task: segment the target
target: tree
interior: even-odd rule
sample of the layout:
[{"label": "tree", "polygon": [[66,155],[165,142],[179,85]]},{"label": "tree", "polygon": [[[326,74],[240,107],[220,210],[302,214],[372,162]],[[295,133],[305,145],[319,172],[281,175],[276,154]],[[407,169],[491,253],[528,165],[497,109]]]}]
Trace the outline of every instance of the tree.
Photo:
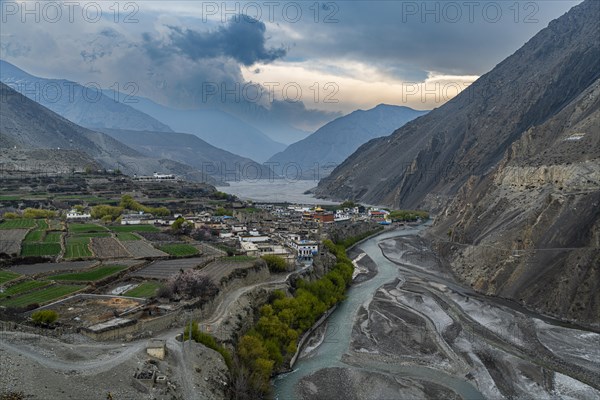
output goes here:
[{"label": "tree", "polygon": [[110,222],[118,218],[121,214],[123,210],[122,207],[106,205],[98,205],[91,208],[91,217],[95,219],[101,219],[106,222]]},{"label": "tree", "polygon": [[271,272],[283,272],[287,270],[287,265],[286,261],[282,257],[275,255],[265,255],[261,258],[266,261],[268,267]]},{"label": "tree", "polygon": [[193,227],[193,223],[189,221],[187,221],[182,217],[178,217],[173,223],[171,226],[171,230],[175,233],[185,235],[189,234],[192,231]]}]

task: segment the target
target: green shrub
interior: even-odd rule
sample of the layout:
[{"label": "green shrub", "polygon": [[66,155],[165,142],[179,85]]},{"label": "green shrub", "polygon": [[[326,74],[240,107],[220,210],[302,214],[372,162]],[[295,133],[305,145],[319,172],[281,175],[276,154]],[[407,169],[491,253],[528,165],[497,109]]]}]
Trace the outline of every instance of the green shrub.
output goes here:
[{"label": "green shrub", "polygon": [[54,211],[48,210],[30,208],[26,208],[23,213],[23,217],[26,218],[52,218],[56,216],[56,214]]},{"label": "green shrub", "polygon": [[271,272],[283,272],[287,270],[287,265],[286,261],[282,257],[275,255],[265,255],[261,258],[266,261],[268,267]]},{"label": "green shrub", "polygon": [[41,311],[34,312],[31,317],[34,322],[39,325],[49,325],[53,324],[57,320],[59,316],[57,312],[53,310],[39,310]]}]

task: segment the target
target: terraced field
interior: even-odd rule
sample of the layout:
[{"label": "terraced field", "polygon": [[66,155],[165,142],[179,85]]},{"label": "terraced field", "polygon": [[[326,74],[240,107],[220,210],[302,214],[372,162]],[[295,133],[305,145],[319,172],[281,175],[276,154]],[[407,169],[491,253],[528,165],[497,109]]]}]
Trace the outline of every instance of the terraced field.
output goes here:
[{"label": "terraced field", "polygon": [[104,227],[96,224],[88,223],[69,223],[68,228],[69,232],[78,233],[102,232],[107,232],[108,230]]},{"label": "terraced field", "polygon": [[49,277],[52,279],[59,281],[78,281],[83,282],[100,280],[119,272],[127,268],[126,266],[122,265],[107,265],[105,266],[98,267],[91,270],[73,273],[56,275]]},{"label": "terraced field", "polygon": [[138,297],[147,298],[152,297],[157,294],[158,289],[163,286],[159,282],[153,281],[147,281],[132,289],[128,291],[123,294],[125,296]]},{"label": "terraced field", "polygon": [[28,280],[11,286],[5,289],[4,292],[0,293],[0,299],[5,298],[9,296],[14,296],[37,289],[50,285],[53,282],[42,280]]},{"label": "terraced field", "polygon": [[114,232],[158,232],[161,230],[160,229],[152,225],[120,225],[116,226],[111,226],[110,229]]},{"label": "terraced field", "polygon": [[21,249],[21,256],[55,256],[59,255],[61,251],[61,247],[59,243],[28,242],[24,242]]},{"label": "terraced field", "polygon": [[132,241],[141,240],[141,238],[137,235],[133,233],[125,232],[121,232],[123,233],[117,233],[116,235],[119,240],[124,241]]},{"label": "terraced field", "polygon": [[61,232],[47,232],[49,226],[46,220],[40,219],[35,220],[36,228],[32,230],[25,236],[21,249],[21,256],[56,256],[61,253],[60,238]]},{"label": "terraced field", "polygon": [[123,247],[119,241],[111,237],[95,237],[91,239],[91,248],[93,252],[96,257],[105,259],[108,258],[127,258],[131,257],[128,251]]},{"label": "terraced field", "polygon": [[27,229],[2,229],[0,236],[0,253],[13,254],[19,254],[21,247],[21,243],[27,235]]},{"label": "terraced field", "polygon": [[58,271],[70,271],[86,269],[97,263],[94,261],[64,261],[66,262],[52,263],[41,263],[21,265],[12,266],[9,270],[16,273],[28,275]]},{"label": "terraced field", "polygon": [[43,304],[58,299],[82,289],[85,288],[85,285],[52,285],[52,286],[7,299],[1,300],[0,305],[8,307],[25,307],[32,304]]},{"label": "terraced field", "polygon": [[46,236],[44,238],[43,242],[48,243],[60,243],[62,234],[60,233],[62,232],[47,232]]},{"label": "terraced field", "polygon": [[191,245],[187,244],[171,244],[165,245],[159,247],[160,250],[165,252],[173,256],[179,257],[183,257],[195,255],[199,254],[199,250],[195,247]]},{"label": "terraced field", "polygon": [[2,270],[0,270],[0,285],[5,283],[18,277],[20,274],[14,272]]},{"label": "terraced field", "polygon": [[131,274],[132,276],[136,276],[146,278],[161,279],[165,279],[174,274],[179,273],[180,270],[187,270],[203,265],[212,260],[212,258],[206,257],[195,257],[191,258],[177,259],[155,261],[144,268]]},{"label": "terraced field", "polygon": [[165,257],[169,254],[156,249],[147,242],[142,240],[137,241],[123,241],[122,244],[131,255],[135,258]]},{"label": "terraced field", "polygon": [[65,249],[65,259],[74,258],[80,258],[91,257],[92,253],[89,248],[90,238],[86,237],[69,236],[66,240]]},{"label": "terraced field", "polygon": [[32,228],[37,225],[36,224],[34,219],[25,219],[21,219],[6,220],[0,224],[0,229],[27,229]]}]

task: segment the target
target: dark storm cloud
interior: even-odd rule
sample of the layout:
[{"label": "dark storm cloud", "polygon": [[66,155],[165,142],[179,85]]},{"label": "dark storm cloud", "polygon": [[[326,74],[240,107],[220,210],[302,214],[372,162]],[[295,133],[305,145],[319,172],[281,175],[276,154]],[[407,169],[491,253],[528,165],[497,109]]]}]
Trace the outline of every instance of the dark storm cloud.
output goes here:
[{"label": "dark storm cloud", "polygon": [[[293,38],[293,46],[289,56],[308,60],[313,59],[339,59],[354,60],[367,63],[400,79],[422,80],[427,71],[460,75],[479,75],[488,71],[503,59],[514,52],[539,31],[547,26],[549,21],[558,17],[581,1],[565,0],[528,2],[479,1],[473,2],[416,1],[350,1],[336,2],[339,9],[336,15],[338,23],[315,23],[308,17],[290,27],[301,36]],[[282,35],[273,39],[285,43],[291,40]]]},{"label": "dark storm cloud", "polygon": [[150,56],[156,59],[160,59],[174,52],[195,61],[225,56],[233,59],[248,67],[256,62],[269,63],[286,55],[286,49],[265,48],[266,36],[265,38],[266,28],[264,23],[247,17],[233,18],[226,26],[219,27],[215,30],[203,32],[176,26],[167,26],[170,30],[169,38],[170,44],[161,43],[154,40],[147,33],[143,36],[145,48]]}]

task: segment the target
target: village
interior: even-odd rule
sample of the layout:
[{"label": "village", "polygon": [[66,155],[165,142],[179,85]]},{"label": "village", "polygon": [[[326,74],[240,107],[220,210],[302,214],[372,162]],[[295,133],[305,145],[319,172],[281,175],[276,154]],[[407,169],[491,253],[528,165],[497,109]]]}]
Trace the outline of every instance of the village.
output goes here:
[{"label": "village", "polygon": [[[159,175],[130,179],[110,171],[89,176],[76,176],[66,180],[55,177],[22,177],[14,187],[22,188],[26,182],[35,194],[5,195],[0,200],[2,213],[0,251],[2,266],[0,270],[0,310],[4,321],[11,321],[20,326],[40,326],[31,317],[40,311],[51,310],[57,314],[47,334],[75,332],[96,340],[133,339],[184,323],[189,318],[199,319],[214,309],[232,290],[247,286],[285,284],[291,274],[309,273],[322,249],[322,241],[357,226],[361,232],[392,223],[390,211],[349,203],[324,207],[295,204],[268,204],[247,202],[206,187],[176,181],[170,176]],[[190,291],[180,286],[185,279],[197,280],[200,290]],[[53,193],[34,191],[51,188]]]}]

